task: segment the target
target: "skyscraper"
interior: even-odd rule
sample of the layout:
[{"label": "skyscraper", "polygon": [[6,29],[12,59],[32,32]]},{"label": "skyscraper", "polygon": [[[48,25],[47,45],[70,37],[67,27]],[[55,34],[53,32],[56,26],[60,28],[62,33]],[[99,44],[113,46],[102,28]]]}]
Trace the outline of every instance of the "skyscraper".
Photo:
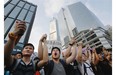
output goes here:
[{"label": "skyscraper", "polygon": [[54,17],[50,22],[50,31],[49,40],[55,40],[60,41],[60,39],[59,34],[57,21]]},{"label": "skyscraper", "polygon": [[31,3],[24,0],[9,0],[9,1],[5,3],[4,8],[4,38],[5,42],[4,40],[5,43],[8,39],[7,33],[8,34],[10,31],[11,33],[14,28],[14,25],[16,20],[24,20],[26,23],[27,29],[23,36],[22,37],[19,41],[19,42],[16,47],[15,49],[17,49],[17,48],[21,50],[24,44],[28,42],[30,34],[33,24],[37,8],[37,5],[35,5]]},{"label": "skyscraper", "polygon": [[[94,13],[91,13],[93,12],[89,10],[85,5],[80,2],[78,2],[67,6],[66,7],[61,9],[58,14],[57,17],[58,25],[60,33],[59,31],[59,33],[63,47],[64,46],[68,45],[69,40],[70,42],[71,37],[76,37],[80,36],[81,38],[81,39],[82,40],[78,40],[78,42],[80,41],[84,41],[82,39],[85,39],[83,38],[87,39],[89,37],[81,37],[83,35],[83,33],[81,34],[79,33],[84,32],[89,32],[89,30],[98,28],[99,27],[104,28],[104,25],[102,23],[97,17]],[[86,40],[85,45],[88,43],[91,43],[87,41]],[[104,34],[102,33],[104,32],[100,32],[100,35]],[[96,35],[99,33],[93,33]],[[111,48],[110,45],[109,48]],[[107,41],[106,38],[105,40]],[[89,36],[91,36],[90,34]],[[107,44],[109,44],[108,42]]]}]

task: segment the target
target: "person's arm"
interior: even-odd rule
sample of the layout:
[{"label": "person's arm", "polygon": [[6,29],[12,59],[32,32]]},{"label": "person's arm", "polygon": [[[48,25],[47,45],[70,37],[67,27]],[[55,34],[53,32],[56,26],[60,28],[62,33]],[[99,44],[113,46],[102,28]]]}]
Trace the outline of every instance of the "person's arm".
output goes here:
[{"label": "person's arm", "polygon": [[39,41],[38,50],[38,56],[41,61],[43,58],[43,50],[42,43],[44,40],[44,38],[45,40],[47,36],[48,35],[44,34]]},{"label": "person's arm", "polygon": [[46,63],[47,65],[48,59],[48,54],[47,41],[46,42],[47,35],[45,39],[44,37],[43,44],[44,42],[43,49],[43,59],[41,60],[40,61],[37,65],[39,67],[43,67]]},{"label": "person's arm", "polygon": [[99,57],[98,56],[95,48],[93,48],[93,61],[94,59],[93,64],[96,65],[97,65],[99,61]]},{"label": "person's arm", "polygon": [[4,46],[4,60],[5,66],[9,67],[12,63],[13,61],[13,57],[11,55],[13,49],[15,45],[16,36],[13,35],[15,34],[7,34],[9,35],[9,39]]},{"label": "person's arm", "polygon": [[67,50],[63,52],[64,56],[64,59],[68,58],[71,52],[70,49],[71,51],[72,46],[70,44],[67,49],[65,49]]},{"label": "person's arm", "polygon": [[78,45],[78,51],[76,57],[76,61],[77,61],[81,63],[82,63],[82,46],[83,46],[81,41]]},{"label": "person's arm", "polygon": [[38,52],[38,56],[41,61],[43,58],[43,50],[42,45],[42,41],[39,41]]},{"label": "person's arm", "polygon": [[89,44],[87,45],[86,46],[86,50],[85,54],[87,57],[87,61],[88,59],[91,63],[91,55],[90,48]]},{"label": "person's arm", "polygon": [[106,50],[103,46],[102,50],[104,54],[104,55],[105,60],[108,54],[108,50],[107,52]]},{"label": "person's arm", "polygon": [[[13,32],[14,33],[17,35],[18,34],[17,38],[15,42],[15,46],[17,44],[22,36],[22,34],[23,36],[26,30],[26,22],[24,21],[18,21],[17,19],[16,23],[15,28]],[[17,32],[18,31],[20,32]]]},{"label": "person's arm", "polygon": [[76,43],[75,43],[72,48],[72,52],[71,56],[70,56],[66,59],[66,63],[69,64],[75,60],[76,54]]},{"label": "person's arm", "polygon": [[69,57],[71,52],[71,49],[75,41],[73,37],[70,42],[68,47],[65,52],[62,53],[64,53],[64,57],[65,59]]},{"label": "person's arm", "polygon": [[[17,24],[15,24],[15,27],[13,32],[8,34],[9,39],[4,46],[4,58],[5,66],[7,66],[7,67],[11,65],[13,62],[13,57],[11,55],[13,49],[17,42],[17,38],[19,41],[19,38],[17,37],[21,36],[19,37],[23,36],[18,34],[24,34],[25,30],[26,30],[26,26],[24,22],[21,21]],[[22,31],[23,31],[23,32],[22,33]]]}]

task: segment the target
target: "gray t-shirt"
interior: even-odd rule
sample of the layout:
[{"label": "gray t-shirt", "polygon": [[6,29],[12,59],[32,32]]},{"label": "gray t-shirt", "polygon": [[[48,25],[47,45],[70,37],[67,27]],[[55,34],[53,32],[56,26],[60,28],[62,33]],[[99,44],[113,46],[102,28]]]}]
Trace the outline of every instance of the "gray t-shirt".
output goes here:
[{"label": "gray t-shirt", "polygon": [[54,61],[54,65],[53,70],[51,74],[52,75],[66,75],[63,65],[60,63],[55,63]]}]

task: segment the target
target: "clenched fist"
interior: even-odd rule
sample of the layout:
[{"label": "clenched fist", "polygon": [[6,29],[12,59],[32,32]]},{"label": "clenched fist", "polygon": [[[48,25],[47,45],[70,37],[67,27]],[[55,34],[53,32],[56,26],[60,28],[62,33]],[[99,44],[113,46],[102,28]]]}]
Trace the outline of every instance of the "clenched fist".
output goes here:
[{"label": "clenched fist", "polygon": [[40,40],[40,41],[45,42],[43,41],[47,39],[47,34],[43,34]]},{"label": "clenched fist", "polygon": [[26,30],[26,25],[25,21],[16,21],[13,33],[16,35],[21,36],[23,35]]}]

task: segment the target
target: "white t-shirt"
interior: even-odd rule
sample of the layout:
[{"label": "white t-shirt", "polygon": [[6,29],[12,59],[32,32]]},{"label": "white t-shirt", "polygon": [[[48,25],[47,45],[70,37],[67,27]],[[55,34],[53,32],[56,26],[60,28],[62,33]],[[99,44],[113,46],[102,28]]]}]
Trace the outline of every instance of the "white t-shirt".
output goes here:
[{"label": "white t-shirt", "polygon": [[[85,64],[85,62],[81,63],[78,64],[78,67],[82,74],[83,75],[84,75],[84,64],[86,66],[86,70],[88,75],[95,75],[92,69],[92,67],[90,67],[91,65],[89,60],[87,60]],[[87,63],[88,63],[88,64],[87,65]],[[88,68],[89,67],[91,68]],[[85,73],[85,75],[86,75],[86,74]]]}]

